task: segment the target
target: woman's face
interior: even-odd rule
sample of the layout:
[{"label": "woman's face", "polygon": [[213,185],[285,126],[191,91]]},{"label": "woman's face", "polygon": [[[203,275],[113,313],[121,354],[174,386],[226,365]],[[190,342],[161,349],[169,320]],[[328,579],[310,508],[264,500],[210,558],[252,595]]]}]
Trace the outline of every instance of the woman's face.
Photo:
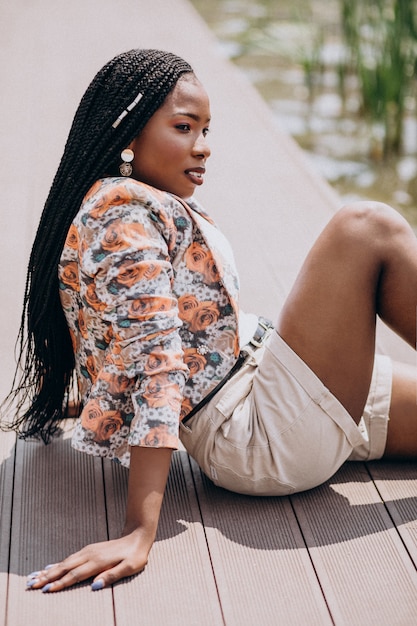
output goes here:
[{"label": "woman's face", "polygon": [[210,153],[206,137],[208,132],[210,119],[210,110],[208,97],[202,85],[193,74],[187,74],[180,79],[161,107],[154,113],[141,132],[129,146],[134,151],[133,170],[133,177],[140,181],[183,198],[191,197],[197,185],[202,185],[204,181],[205,165]]}]

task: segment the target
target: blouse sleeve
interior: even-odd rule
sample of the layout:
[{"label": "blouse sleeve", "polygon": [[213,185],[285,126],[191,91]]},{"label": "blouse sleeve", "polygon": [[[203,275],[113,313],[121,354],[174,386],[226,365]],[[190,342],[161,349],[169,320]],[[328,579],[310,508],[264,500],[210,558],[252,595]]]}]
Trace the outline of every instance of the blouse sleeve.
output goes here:
[{"label": "blouse sleeve", "polygon": [[99,322],[107,328],[108,346],[89,395],[89,401],[81,416],[82,425],[88,429],[90,416],[88,404],[104,397],[107,405],[114,408],[123,394],[130,393],[134,410],[131,418],[128,439],[129,445],[178,448],[178,428],[183,388],[189,372],[184,362],[179,330],[181,323],[178,313],[177,301],[172,292],[173,269],[170,260],[170,247],[172,243],[172,233],[165,213],[162,217],[139,199],[118,193],[116,201],[111,199],[95,203],[83,219],[84,227],[81,232],[81,285],[85,292],[83,299],[88,308],[93,292],[95,305],[90,317],[97,319],[97,308],[101,309],[99,313]]}]

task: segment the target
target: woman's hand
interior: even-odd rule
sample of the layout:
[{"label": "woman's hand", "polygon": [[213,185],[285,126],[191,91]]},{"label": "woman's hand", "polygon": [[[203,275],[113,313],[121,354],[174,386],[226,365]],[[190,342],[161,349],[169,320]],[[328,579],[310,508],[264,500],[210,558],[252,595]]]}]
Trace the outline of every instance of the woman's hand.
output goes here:
[{"label": "woman's hand", "polygon": [[146,537],[140,529],[115,540],[91,544],[70,556],[60,563],[52,565],[41,571],[30,575],[26,586],[31,589],[40,589],[44,592],[52,592],[59,591],[89,578],[93,577],[92,590],[98,590],[108,586],[125,577],[134,575],[142,571],[146,565],[150,549],[153,541],[153,537]]},{"label": "woman's hand", "polygon": [[60,563],[49,566],[43,570],[29,575],[27,586],[31,589],[41,589],[45,592],[58,591],[94,576],[92,590],[99,590],[123,578],[138,573],[144,569],[155,537],[166,483],[169,470],[172,450],[163,448],[132,447],[129,478],[125,525],[122,538],[88,545],[78,552],[70,556]]}]

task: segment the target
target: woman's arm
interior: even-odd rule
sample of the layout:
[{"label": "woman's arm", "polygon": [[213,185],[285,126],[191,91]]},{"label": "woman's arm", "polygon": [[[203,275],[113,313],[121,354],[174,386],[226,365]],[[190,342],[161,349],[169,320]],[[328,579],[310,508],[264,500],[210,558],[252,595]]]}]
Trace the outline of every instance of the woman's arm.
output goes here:
[{"label": "woman's arm", "polygon": [[38,576],[28,581],[28,586],[33,589],[41,589],[46,592],[58,591],[94,576],[93,590],[101,589],[123,578],[140,572],[146,566],[149,554],[155,538],[163,497],[169,470],[172,450],[165,448],[132,447],[131,452],[131,463],[129,473],[128,493],[125,522],[122,538],[88,545],[59,563],[40,572]]},{"label": "woman's arm", "polygon": [[[175,229],[163,207],[140,184],[124,183],[108,185],[89,210],[85,206],[77,224],[77,249],[68,247],[61,277],[65,313],[73,334],[84,407],[72,443],[82,451],[88,443],[91,453],[105,456],[108,445],[124,466],[129,463],[126,445],[146,447],[178,448],[178,425],[182,400],[182,391],[189,372],[183,358],[182,342],[179,332],[182,324],[179,315],[177,298],[172,290],[174,274],[165,220]],[[77,267],[78,263],[79,287],[65,283],[66,267]],[[119,439],[117,445],[113,443],[112,433]]]}]

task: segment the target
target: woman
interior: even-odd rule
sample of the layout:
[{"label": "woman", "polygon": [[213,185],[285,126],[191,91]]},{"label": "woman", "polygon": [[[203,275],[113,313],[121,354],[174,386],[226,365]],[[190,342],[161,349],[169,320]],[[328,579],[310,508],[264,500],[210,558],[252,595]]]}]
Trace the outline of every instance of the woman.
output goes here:
[{"label": "woman", "polygon": [[[209,98],[188,64],[177,56],[156,50],[134,50],[114,58],[97,74],[79,105],[61,162],[44,209],[29,262],[21,340],[26,349],[24,375],[11,394],[19,410],[13,425],[24,437],[40,436],[47,442],[62,417],[69,415],[73,393],[79,394],[79,418],[72,440],[77,450],[114,459],[129,468],[128,497],[124,530],[120,539],[90,545],[55,565],[29,576],[28,587],[52,593],[93,576],[92,590],[97,590],[144,569],[154,540],[172,453],[180,439],[215,484],[243,493],[281,495],[313,487],[329,479],[347,459],[369,459],[383,456],[417,456],[416,370],[374,355],[376,314],[415,348],[417,295],[417,243],[409,225],[393,210],[382,204],[360,203],[341,209],[328,224],[307,258],[275,329],[270,322],[238,310],[238,282],[230,246],[201,207],[190,197],[203,182],[210,151],[207,140],[210,121]],[[75,368],[77,385],[71,385]]]}]

